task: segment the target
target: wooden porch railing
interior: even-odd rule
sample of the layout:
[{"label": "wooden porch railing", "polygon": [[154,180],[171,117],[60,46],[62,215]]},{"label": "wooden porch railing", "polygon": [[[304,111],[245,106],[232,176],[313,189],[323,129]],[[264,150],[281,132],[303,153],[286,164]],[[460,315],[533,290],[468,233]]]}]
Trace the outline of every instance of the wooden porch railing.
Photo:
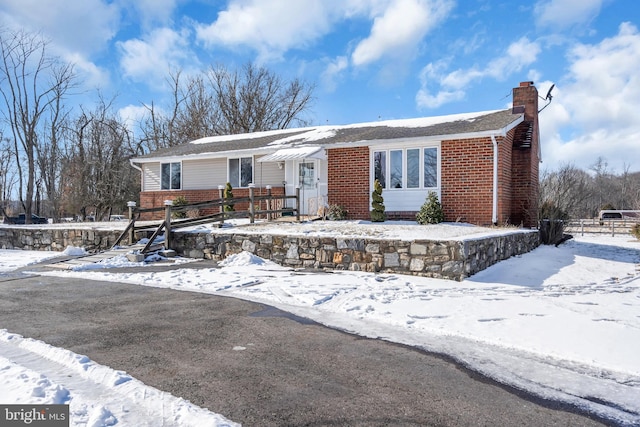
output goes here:
[{"label": "wooden porch railing", "polygon": [[[129,222],[127,226],[117,239],[113,246],[118,246],[127,235],[130,244],[134,244],[136,231],[155,230],[149,241],[141,251],[145,254],[150,248],[157,236],[164,230],[164,249],[171,249],[171,234],[172,230],[196,225],[219,222],[221,226],[226,219],[249,218],[250,223],[254,224],[256,216],[266,216],[268,221],[272,220],[274,215],[295,214],[296,221],[300,222],[300,189],[296,187],[296,194],[291,196],[283,195],[272,195],[271,188],[267,187],[267,195],[255,195],[255,186],[249,185],[249,197],[224,198],[222,188],[219,189],[219,199],[183,205],[173,206],[173,201],[169,200],[165,201],[164,207],[148,208],[137,208],[135,202],[128,202],[129,214]],[[193,218],[178,219],[172,218],[174,212],[185,212],[190,210],[219,207],[219,212],[213,214],[200,216]],[[142,213],[160,212],[165,211],[165,218],[161,223],[136,226],[136,222]],[[226,211],[225,207],[248,202],[249,210],[237,211]],[[295,200],[295,208],[285,207],[287,200]],[[264,201],[267,209],[259,209]]]}]

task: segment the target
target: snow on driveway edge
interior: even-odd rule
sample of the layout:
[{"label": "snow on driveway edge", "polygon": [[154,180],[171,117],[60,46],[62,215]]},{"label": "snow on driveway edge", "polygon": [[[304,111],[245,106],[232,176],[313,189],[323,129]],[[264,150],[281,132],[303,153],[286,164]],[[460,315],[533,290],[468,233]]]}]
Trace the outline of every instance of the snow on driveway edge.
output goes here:
[{"label": "snow on driveway edge", "polygon": [[[198,426],[202,425],[232,427],[240,425],[228,420],[223,416],[199,407],[183,399],[149,386],[125,373],[94,362],[86,356],[77,354],[65,349],[54,347],[41,341],[24,337],[9,332],[5,329],[0,329],[0,344],[11,346],[29,353],[30,358],[36,357],[56,364],[62,367],[69,376],[79,377],[109,389],[125,400],[130,402],[151,416],[163,418],[163,425]],[[20,365],[20,360],[12,359],[13,363]],[[135,408],[122,408],[125,413]],[[73,405],[73,390],[71,396],[71,405]],[[70,412],[73,419],[73,408]]]}]

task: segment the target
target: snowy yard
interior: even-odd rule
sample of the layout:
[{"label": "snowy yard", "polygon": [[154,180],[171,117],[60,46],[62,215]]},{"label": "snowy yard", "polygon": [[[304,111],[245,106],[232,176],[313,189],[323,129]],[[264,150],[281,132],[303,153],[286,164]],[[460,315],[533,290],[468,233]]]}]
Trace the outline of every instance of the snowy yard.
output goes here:
[{"label": "snowy yard", "polygon": [[[116,267],[133,265],[120,258],[76,271],[53,271],[39,274],[79,277],[224,295],[265,303],[335,328],[446,354],[469,367],[499,381],[543,397],[570,403],[623,425],[640,425],[640,242],[629,236],[588,235],[571,240],[559,247],[544,246],[522,256],[511,258],[460,282],[390,274],[372,274],[348,271],[323,273],[296,271],[266,261],[246,252],[228,257],[219,269],[190,269],[188,260],[178,259],[185,268],[147,273],[125,273]],[[71,403],[72,425],[93,425],[85,422],[148,425],[143,410],[122,409],[135,403],[142,389],[146,390],[145,407],[164,407],[165,419],[179,425],[197,425],[204,420],[213,425],[231,425],[224,418],[142,384],[125,373],[93,363],[85,357],[4,331],[0,333],[0,381],[7,385],[0,393],[0,402]],[[53,254],[46,253],[1,250],[0,275]],[[289,225],[255,227],[255,232],[315,233],[350,233],[356,231],[328,229],[329,223],[315,223],[312,228]],[[440,230],[442,238],[467,239],[490,233],[510,231],[459,226]],[[415,228],[400,224],[395,229],[368,227],[369,232],[392,238],[405,237]],[[45,374],[52,363],[62,363],[73,381]],[[88,384],[97,381],[111,398],[96,398]],[[32,355],[30,364],[23,362],[26,351]]]}]

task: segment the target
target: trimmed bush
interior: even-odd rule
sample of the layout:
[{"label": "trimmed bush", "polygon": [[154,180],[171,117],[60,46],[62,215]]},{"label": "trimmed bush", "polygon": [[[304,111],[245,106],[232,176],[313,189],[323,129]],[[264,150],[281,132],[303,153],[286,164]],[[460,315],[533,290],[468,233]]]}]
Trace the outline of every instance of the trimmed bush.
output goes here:
[{"label": "trimmed bush", "polygon": [[[227,182],[224,190],[223,191],[223,197],[226,199],[230,199],[234,197],[233,194],[232,189],[233,191],[231,184]],[[224,211],[228,212],[235,211],[234,205],[232,204],[226,205],[225,203],[224,207]]]},{"label": "trimmed bush", "polygon": [[437,193],[430,191],[424,203],[421,207],[419,211],[416,215],[416,219],[418,223],[422,225],[427,224],[436,224],[440,223],[444,221],[444,215],[441,204],[438,199]]},{"label": "trimmed bush", "polygon": [[334,205],[329,206],[327,213],[327,218],[330,220],[336,221],[341,220],[345,220],[347,217],[347,211],[341,206],[336,204],[332,204]]},{"label": "trimmed bush", "polygon": [[384,202],[382,195],[382,186],[377,178],[374,183],[374,190],[372,193],[372,209],[370,213],[372,223],[373,222],[384,222],[386,218]]}]

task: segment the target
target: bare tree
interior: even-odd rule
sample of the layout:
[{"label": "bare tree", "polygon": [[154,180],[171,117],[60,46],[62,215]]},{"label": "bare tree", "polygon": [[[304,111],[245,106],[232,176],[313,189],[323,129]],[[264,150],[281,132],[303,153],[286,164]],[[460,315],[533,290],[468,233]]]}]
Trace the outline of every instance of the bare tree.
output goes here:
[{"label": "bare tree", "polygon": [[593,196],[593,191],[592,178],[585,172],[570,164],[566,164],[557,171],[543,171],[539,189],[541,210],[540,217],[553,220],[560,219],[579,218],[592,215],[592,210],[589,203]]},{"label": "bare tree", "polygon": [[10,199],[17,180],[17,177],[15,173],[14,163],[13,144],[8,140],[2,137],[2,133],[0,131],[0,211],[4,216],[8,216],[7,207],[7,203]]},{"label": "bare tree", "polygon": [[219,121],[216,126],[216,134],[230,134],[247,133],[267,130],[288,128],[294,123],[307,125],[300,115],[309,107],[312,97],[313,87],[306,84],[297,79],[287,83],[274,73],[263,67],[256,67],[251,64],[247,64],[239,71],[230,71],[222,66],[211,68],[208,74],[209,80],[214,92],[216,105],[219,115]]},{"label": "bare tree", "polygon": [[65,204],[69,209],[80,213],[82,219],[86,218],[89,208],[95,209],[96,219],[109,217],[113,208],[123,211],[127,201],[132,199],[139,191],[139,183],[128,161],[135,153],[130,132],[113,111],[112,104],[114,100],[106,101],[101,97],[95,110],[88,112],[84,111],[75,121],[71,135],[72,141],[71,150],[66,161],[66,170],[64,184]]},{"label": "bare tree", "polygon": [[266,68],[245,65],[241,71],[232,71],[223,66],[212,67],[205,73],[183,78],[181,72],[172,72],[168,80],[172,91],[172,103],[164,112],[153,104],[146,106],[148,113],[139,126],[143,134],[139,141],[139,151],[150,150],[172,146],[207,136],[244,133],[287,128],[294,124],[301,125],[307,124],[301,115],[309,108],[312,98],[313,86],[304,83],[297,79],[287,82]]},{"label": "bare tree", "polygon": [[37,148],[44,137],[43,126],[46,120],[46,115],[73,85],[75,79],[72,65],[59,62],[56,58],[48,56],[46,52],[47,42],[39,36],[22,31],[10,31],[6,29],[0,29],[0,52],[2,59],[0,66],[0,92],[4,106],[2,110],[3,118],[10,130],[14,146],[15,161],[19,177],[19,194],[26,216],[26,222],[30,224],[37,173]]}]

